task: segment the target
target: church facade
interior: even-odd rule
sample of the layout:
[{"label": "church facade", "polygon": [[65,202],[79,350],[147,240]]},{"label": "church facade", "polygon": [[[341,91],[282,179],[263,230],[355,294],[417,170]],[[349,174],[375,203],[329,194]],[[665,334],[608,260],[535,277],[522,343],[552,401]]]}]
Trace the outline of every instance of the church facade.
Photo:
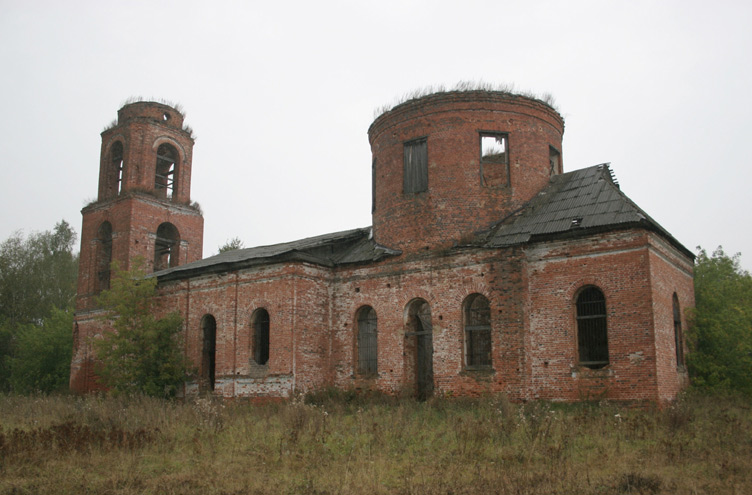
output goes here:
[{"label": "church facade", "polygon": [[562,154],[563,119],[551,106],[537,99],[496,91],[456,91],[430,94],[403,103],[377,117],[369,129],[373,179],[372,226],[275,245],[235,250],[201,260],[203,218],[189,198],[193,140],[178,110],[155,102],[135,102],[120,109],[117,124],[102,133],[98,200],[84,208],[71,389],[83,393],[97,388],[91,339],[103,330],[94,296],[109,286],[109,264],[116,259],[125,267],[134,256],[144,256],[158,281],[159,296],[166,311],[178,311],[184,319],[184,348],[197,373],[185,386],[184,394],[211,393],[224,397],[281,398],[326,387],[380,391],[424,398],[437,394],[466,396],[505,392],[511,399],[669,401],[689,382],[684,364],[686,311],[694,305],[693,254],[622,192],[608,163],[564,173]]}]

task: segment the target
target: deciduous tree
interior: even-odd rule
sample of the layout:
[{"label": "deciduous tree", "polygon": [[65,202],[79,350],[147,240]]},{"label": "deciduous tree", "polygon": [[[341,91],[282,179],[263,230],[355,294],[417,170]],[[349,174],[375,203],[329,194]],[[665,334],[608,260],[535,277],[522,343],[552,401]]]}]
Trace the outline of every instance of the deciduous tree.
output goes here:
[{"label": "deciduous tree", "polygon": [[103,333],[102,337],[94,341],[97,358],[101,364],[98,371],[106,386],[115,393],[141,393],[152,396],[173,396],[186,378],[186,360],[182,350],[182,320],[179,314],[172,312],[160,318],[156,316],[161,310],[156,295],[156,278],[145,275],[143,259],[134,259],[130,271],[123,271],[115,261],[113,265],[113,276],[110,289],[101,293],[98,302],[108,312],[105,317],[111,328]]},{"label": "deciduous tree", "polygon": [[690,334],[691,353],[687,358],[694,385],[707,388],[737,390],[752,395],[752,276],[740,267],[740,255],[729,256],[719,247],[709,256],[704,249],[700,249],[696,260],[695,273],[695,296],[696,302]]},{"label": "deciduous tree", "polygon": [[24,325],[19,328],[16,337],[15,352],[10,361],[10,382],[12,390],[16,393],[53,392],[67,390],[69,381],[72,350],[72,338],[73,312],[72,308],[65,310],[53,308],[52,314],[44,319],[41,325],[31,324]]},{"label": "deciduous tree", "polygon": [[244,248],[244,243],[239,237],[235,237],[232,239],[227,240],[225,244],[219,247],[218,252],[220,254],[224,252]]},{"label": "deciduous tree", "polygon": [[[67,222],[61,221],[50,231],[30,234],[26,239],[21,231],[17,232],[0,244],[0,391],[11,391],[12,364],[18,351],[20,333],[24,332],[24,345],[29,345],[32,336],[53,340],[57,337],[29,330],[31,325],[43,329],[53,322],[59,322],[55,311],[71,312],[76,290],[78,256],[72,252],[77,235]],[[69,326],[67,338],[72,342],[72,332]],[[65,359],[70,360],[70,352],[66,352]]]}]

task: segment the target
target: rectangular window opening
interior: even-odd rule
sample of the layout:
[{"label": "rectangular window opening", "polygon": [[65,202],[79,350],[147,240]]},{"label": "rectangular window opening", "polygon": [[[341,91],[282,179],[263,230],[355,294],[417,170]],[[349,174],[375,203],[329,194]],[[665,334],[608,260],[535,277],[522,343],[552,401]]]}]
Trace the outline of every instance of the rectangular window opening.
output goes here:
[{"label": "rectangular window opening", "polygon": [[427,145],[426,137],[411,141],[404,144],[404,170],[403,193],[418,193],[427,191],[428,187]]},{"label": "rectangular window opening", "polygon": [[550,145],[549,148],[550,175],[562,174],[561,165],[561,159],[560,152]]},{"label": "rectangular window opening", "polygon": [[481,169],[481,182],[483,186],[490,187],[499,187],[508,186],[510,182],[509,173],[509,156],[508,135],[500,133],[481,133],[480,140],[481,155],[480,159]]}]

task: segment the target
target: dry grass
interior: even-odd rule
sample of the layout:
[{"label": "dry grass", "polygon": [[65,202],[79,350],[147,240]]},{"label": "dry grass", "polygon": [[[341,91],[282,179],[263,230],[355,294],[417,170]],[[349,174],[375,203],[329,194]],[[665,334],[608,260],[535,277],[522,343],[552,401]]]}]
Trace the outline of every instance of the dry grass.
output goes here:
[{"label": "dry grass", "polygon": [[499,396],[476,399],[436,399],[423,403],[377,396],[366,398],[346,393],[325,393],[281,404],[254,405],[222,402],[206,398],[179,403],[146,398],[0,397],[0,494],[72,493],[139,494],[143,493],[208,494],[555,494],[752,493],[752,401],[743,398],[690,395],[671,408],[662,411],[630,409],[611,404],[554,404],[543,402],[515,405]]},{"label": "dry grass", "polygon": [[424,87],[406,93],[396,99],[391,103],[383,105],[375,109],[373,114],[374,120],[383,114],[404,103],[430,95],[435,94],[454,92],[461,92],[480,91],[502,93],[509,95],[521,96],[540,101],[558,112],[558,110],[555,99],[551,93],[537,94],[533,92],[524,90],[517,90],[513,84],[499,83],[490,83],[482,81],[460,81],[453,86],[433,85]]}]

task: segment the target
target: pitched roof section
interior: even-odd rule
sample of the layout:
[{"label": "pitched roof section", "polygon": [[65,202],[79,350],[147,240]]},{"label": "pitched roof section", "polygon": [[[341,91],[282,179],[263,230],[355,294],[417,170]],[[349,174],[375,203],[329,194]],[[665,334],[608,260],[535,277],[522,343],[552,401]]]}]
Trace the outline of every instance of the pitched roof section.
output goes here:
[{"label": "pitched roof section", "polygon": [[655,231],[661,234],[675,246],[690,256],[695,256],[676,240],[662,227],[626,196],[620,189],[610,168],[607,163],[570,172],[552,177],[548,186],[522,208],[493,227],[481,237],[481,245],[491,248],[505,247],[555,237],[583,235],[599,230],[639,227]]},{"label": "pitched roof section", "polygon": [[400,252],[379,245],[373,240],[371,227],[328,234],[285,243],[229,251],[194,262],[154,273],[160,281],[164,281],[187,278],[192,276],[229,271],[256,265],[288,261],[302,261],[330,267],[347,264],[377,261],[385,257],[400,254]]},{"label": "pitched roof section", "polygon": [[[479,235],[471,245],[489,248],[505,247],[543,240],[588,235],[594,232],[637,227],[657,232],[690,258],[695,256],[621,191],[608,163],[553,176],[548,186],[522,208]],[[402,253],[377,244],[372,237],[371,227],[323,235],[286,243],[229,251],[208,258],[154,273],[160,281],[176,280],[204,274],[219,273],[257,265],[291,261],[300,261],[331,267],[349,264],[373,262]]]}]

